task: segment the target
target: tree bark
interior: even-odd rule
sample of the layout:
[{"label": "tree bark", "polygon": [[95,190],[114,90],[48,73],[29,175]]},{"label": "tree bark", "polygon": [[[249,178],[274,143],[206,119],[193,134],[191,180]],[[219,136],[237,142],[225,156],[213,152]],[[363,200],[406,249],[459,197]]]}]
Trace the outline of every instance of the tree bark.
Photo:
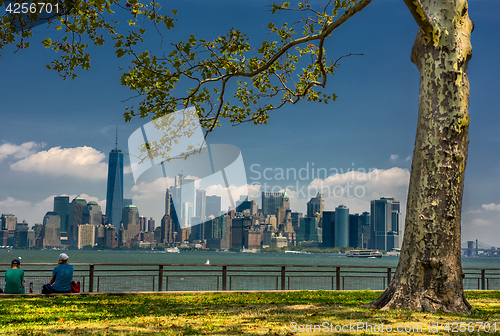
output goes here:
[{"label": "tree bark", "polygon": [[419,109],[416,138],[410,178],[404,235],[399,263],[394,278],[384,293],[366,307],[381,309],[400,309],[424,311],[443,311],[459,313],[469,312],[473,309],[464,296],[461,260],[461,210],[465,168],[467,156],[469,115],[469,84],[467,74],[467,66],[472,51],[470,40],[473,24],[468,15],[467,0],[404,0],[420,27],[412,51],[411,60],[418,68],[420,75]]}]

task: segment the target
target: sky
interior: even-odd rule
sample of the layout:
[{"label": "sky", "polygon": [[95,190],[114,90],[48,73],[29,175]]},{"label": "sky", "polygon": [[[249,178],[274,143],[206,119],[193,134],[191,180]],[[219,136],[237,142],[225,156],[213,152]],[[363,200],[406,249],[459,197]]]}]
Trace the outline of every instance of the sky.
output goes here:
[{"label": "sky", "polygon": [[[404,215],[417,118],[419,77],[416,67],[410,60],[411,50],[418,28],[402,0],[379,0],[373,2],[337,29],[325,44],[328,55],[334,59],[350,53],[365,54],[342,59],[334,76],[329,78],[326,90],[339,96],[336,101],[327,105],[303,102],[272,112],[268,125],[243,124],[234,128],[226,123],[208,136],[208,143],[233,145],[240,149],[249,188],[233,188],[234,197],[247,193],[260,203],[260,191],[279,191],[287,188],[293,210],[305,213],[307,201],[321,189],[325,195],[325,210],[332,210],[344,203],[352,214],[370,210],[370,200],[385,196],[400,200]],[[77,196],[96,201],[105,209],[108,153],[115,148],[115,130],[118,125],[118,148],[127,154],[129,137],[150,119],[135,119],[126,124],[123,115],[134,93],[120,84],[121,68],[128,68],[127,59],[116,59],[111,42],[100,48],[91,48],[91,70],[78,72],[77,79],[64,81],[45,66],[58,55],[43,47],[38,41],[53,34],[42,24],[35,29],[31,48],[14,53],[14,47],[4,48],[0,59],[0,213],[12,213],[32,225],[42,222],[44,214],[53,209],[53,197],[61,195]],[[472,36],[473,55],[468,69],[471,89],[470,107],[469,154],[466,170],[462,215],[462,242],[478,239],[489,245],[500,246],[500,98],[500,2],[496,0],[471,0],[469,14],[476,26]],[[268,22],[297,21],[291,13],[271,16],[267,1],[162,1],[162,11],[169,14],[174,7],[178,12],[176,28],[163,32],[163,45],[153,30],[149,28],[144,50],[161,53],[169,50],[169,43],[185,40],[191,33],[199,38],[214,39],[234,27],[247,34],[256,45],[269,38],[267,27]],[[124,197],[133,199],[141,216],[154,217],[158,226],[164,211],[165,182],[160,178],[134,180],[129,157],[125,155]],[[308,1],[313,6],[320,7],[325,1]]]}]

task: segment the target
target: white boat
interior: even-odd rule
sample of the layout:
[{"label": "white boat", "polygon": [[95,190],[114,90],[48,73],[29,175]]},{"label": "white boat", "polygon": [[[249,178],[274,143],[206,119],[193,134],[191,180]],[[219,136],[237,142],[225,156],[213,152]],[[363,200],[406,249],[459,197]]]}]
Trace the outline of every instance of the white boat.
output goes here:
[{"label": "white boat", "polygon": [[346,257],[369,258],[382,258],[382,253],[377,250],[351,250],[346,252]]},{"label": "white boat", "polygon": [[170,248],[165,248],[165,251],[169,253],[180,253],[180,251],[178,247],[172,247]]},{"label": "white boat", "polygon": [[285,250],[285,253],[288,254],[311,254],[310,252],[300,251],[289,250]]}]

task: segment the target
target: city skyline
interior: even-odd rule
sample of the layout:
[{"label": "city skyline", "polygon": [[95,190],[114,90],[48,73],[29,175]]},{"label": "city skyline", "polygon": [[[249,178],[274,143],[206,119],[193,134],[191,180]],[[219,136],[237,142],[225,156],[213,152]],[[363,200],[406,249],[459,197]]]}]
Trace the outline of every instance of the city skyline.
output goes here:
[{"label": "city skyline", "polygon": [[[232,144],[240,148],[244,159],[248,183],[257,185],[251,190],[251,197],[260,197],[260,192],[288,190],[291,208],[306,214],[309,196],[315,196],[322,186],[331,191],[330,197],[325,198],[325,208],[332,210],[341,203],[358,213],[369,210],[371,200],[384,196],[400,199],[403,225],[409,172],[413,148],[418,97],[418,72],[409,59],[417,28],[404,4],[387,0],[372,3],[343,26],[327,43],[327,52],[335,58],[354,52],[363,52],[364,56],[345,58],[326,88],[339,97],[336,102],[324,106],[312,103],[301,103],[272,114],[267,126],[244,125],[231,127],[224,121],[222,127],[208,137],[208,142]],[[15,54],[7,47],[0,58],[0,70],[4,79],[0,84],[0,96],[5,97],[0,108],[4,119],[0,130],[0,213],[15,213],[19,221],[26,220],[30,226],[41,223],[55,196],[68,195],[72,199],[79,195],[106,208],[106,180],[109,167],[107,156],[115,141],[117,124],[119,132],[118,148],[123,152],[124,197],[132,199],[142,213],[160,222],[164,206],[159,208],[157,199],[164,199],[164,182],[153,180],[134,183],[128,158],[127,139],[135,130],[149,120],[135,120],[125,125],[122,115],[131,92],[119,85],[119,67],[128,65],[116,59],[111,48],[92,49],[92,70],[80,73],[74,82],[63,81],[54,73],[44,68],[56,55],[34,43],[28,50]],[[500,235],[500,138],[495,129],[500,122],[499,106],[500,46],[499,1],[486,0],[469,3],[470,15],[476,24],[472,36],[473,56],[469,66],[471,89],[471,115],[469,157],[466,170],[462,220],[462,241],[478,239],[495,246]],[[224,34],[233,25],[259,41],[267,38],[266,24],[276,19],[267,12],[266,2],[221,1],[210,5],[171,1],[182,17],[174,30],[165,35],[167,43],[187,38],[189,34],[209,38]],[[346,170],[372,172],[372,179],[359,179]],[[155,50],[159,45],[152,34],[145,48]],[[39,26],[34,32],[35,38],[45,34],[45,27]],[[379,31],[391,31],[390,35],[380,36]],[[354,197],[339,194],[350,191]],[[380,17],[391,18],[386,23]]]}]

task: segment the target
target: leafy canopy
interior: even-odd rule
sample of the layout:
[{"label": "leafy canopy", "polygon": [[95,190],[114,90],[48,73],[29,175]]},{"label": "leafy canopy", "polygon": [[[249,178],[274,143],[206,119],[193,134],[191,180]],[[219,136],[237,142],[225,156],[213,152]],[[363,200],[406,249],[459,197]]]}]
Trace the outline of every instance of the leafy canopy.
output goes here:
[{"label": "leafy canopy", "polygon": [[[234,125],[245,122],[257,124],[267,124],[270,111],[304,100],[327,103],[336,99],[335,94],[329,93],[326,86],[328,76],[333,75],[340,59],[353,54],[341,56],[335,61],[328,59],[324,46],[325,39],[338,27],[354,14],[364,8],[371,0],[330,0],[321,8],[315,9],[306,2],[298,3],[297,7],[291,7],[289,2],[271,4],[269,8],[272,14],[289,13],[286,19],[299,17],[294,24],[270,22],[267,27],[271,37],[257,45],[251,43],[246,34],[236,28],[231,28],[228,33],[208,41],[191,35],[188,40],[170,44],[166,52],[159,56],[141,48],[147,33],[161,35],[161,31],[173,29],[176,21],[177,9],[165,14],[157,1],[145,2],[138,0],[46,0],[59,6],[59,13],[36,13],[19,14],[3,12],[0,29],[0,51],[8,45],[14,45],[17,51],[28,48],[33,37],[34,24],[41,21],[60,34],[56,39],[45,37],[41,42],[45,47],[57,51],[59,56],[46,67],[55,70],[64,78],[76,78],[78,69],[89,70],[91,59],[88,51],[89,45],[101,46],[107,41],[113,42],[117,58],[126,58],[131,62],[121,77],[121,84],[136,92],[139,103],[127,108],[124,114],[126,122],[137,116],[142,118],[163,116],[182,108],[195,107],[207,134],[220,124],[220,118],[226,118]],[[128,20],[120,23],[117,18],[125,15]],[[0,0],[0,6],[6,1]]]}]

